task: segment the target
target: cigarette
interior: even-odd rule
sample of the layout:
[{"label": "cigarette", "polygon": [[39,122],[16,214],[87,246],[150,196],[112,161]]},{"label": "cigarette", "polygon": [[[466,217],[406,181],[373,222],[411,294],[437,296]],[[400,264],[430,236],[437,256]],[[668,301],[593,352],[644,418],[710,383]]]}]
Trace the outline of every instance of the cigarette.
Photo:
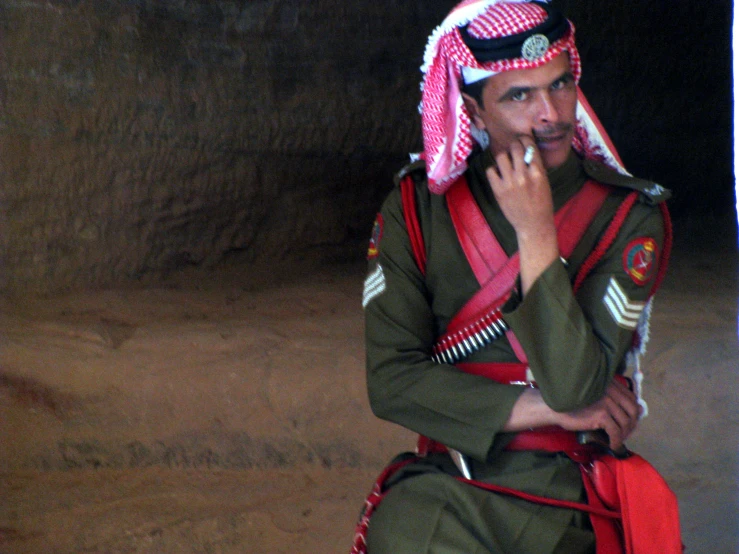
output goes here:
[{"label": "cigarette", "polygon": [[533,161],[535,150],[534,146],[530,145],[525,148],[526,149],[524,153],[523,160],[527,167]]}]

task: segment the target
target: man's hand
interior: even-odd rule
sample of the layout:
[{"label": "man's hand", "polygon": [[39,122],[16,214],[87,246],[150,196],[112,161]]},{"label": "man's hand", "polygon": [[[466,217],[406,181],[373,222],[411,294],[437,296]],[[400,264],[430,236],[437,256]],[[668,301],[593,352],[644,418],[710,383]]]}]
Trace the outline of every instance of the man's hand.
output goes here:
[{"label": "man's hand", "polygon": [[[531,137],[523,136],[510,146],[510,151],[500,153],[495,156],[496,165],[488,168],[486,174],[493,192],[504,214],[513,227],[519,237],[528,235],[545,233],[554,230],[553,205],[550,184],[539,153]],[[529,166],[524,163],[524,152],[530,145],[534,150],[533,158]]]},{"label": "man's hand", "polygon": [[615,379],[608,388],[605,397],[590,406],[570,413],[559,413],[552,410],[544,401],[538,389],[527,388],[514,405],[508,420],[503,427],[503,431],[514,432],[555,425],[571,431],[590,431],[600,429],[605,430],[610,440],[610,448],[614,451],[619,451],[628,437],[635,430],[641,410],[635,395],[628,387]]},{"label": "man's hand", "polygon": [[[503,213],[515,230],[521,258],[521,272],[522,292],[525,294],[536,279],[559,255],[554,218],[552,196],[549,181],[538,150],[532,137],[522,136],[519,140],[511,145],[509,152],[502,152],[495,157],[496,166],[489,168],[486,174],[495,197]],[[533,159],[528,166],[524,161],[524,152],[529,145],[535,149]]]},{"label": "man's hand", "polygon": [[641,409],[637,402],[636,395],[625,385],[615,379],[608,388],[605,396],[594,404],[583,409],[573,412],[557,414],[556,423],[565,429],[573,431],[586,431],[602,429],[609,435],[611,450],[616,451],[620,450],[626,440],[636,428]]}]

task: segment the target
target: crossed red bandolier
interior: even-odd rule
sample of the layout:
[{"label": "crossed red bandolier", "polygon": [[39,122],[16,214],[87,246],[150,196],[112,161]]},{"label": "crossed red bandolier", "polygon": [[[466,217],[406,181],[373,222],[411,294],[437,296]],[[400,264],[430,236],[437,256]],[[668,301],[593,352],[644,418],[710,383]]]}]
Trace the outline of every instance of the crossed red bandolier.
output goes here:
[{"label": "crossed red bandolier", "polygon": [[[669,554],[682,552],[676,497],[655,469],[641,457],[628,451],[619,459],[591,445],[580,444],[575,434],[555,426],[517,433],[505,449],[563,452],[579,465],[588,499],[587,504],[537,496],[513,489],[462,477],[456,479],[480,488],[541,504],[584,511],[589,514],[595,534],[597,554]],[[463,175],[446,193],[450,214],[460,242],[481,288],[454,317],[433,348],[432,357],[436,362],[455,364],[460,370],[489,378],[505,384],[526,384],[535,386],[527,372],[526,357],[518,341],[502,319],[501,308],[511,295],[519,270],[519,255],[506,256],[471,194]],[[563,259],[567,259],[609,194],[611,188],[589,180],[555,215],[558,242]],[[371,515],[386,492],[385,483],[396,471],[419,458],[409,458],[388,466],[379,477],[366,501],[363,513],[357,525],[352,554],[366,553],[366,535]],[[573,287],[576,293],[585,278],[611,245],[638,196],[635,191],[624,199],[599,243],[578,271]],[[426,251],[416,213],[415,186],[411,176],[406,176],[401,182],[404,217],[416,263],[425,276]],[[484,347],[504,334],[506,334],[521,363],[458,363],[466,356]],[[658,273],[650,293],[651,298],[665,275],[672,239],[669,215],[664,204],[660,204],[665,223],[665,241]],[[448,450],[443,445],[420,435],[418,443],[418,457]]]}]

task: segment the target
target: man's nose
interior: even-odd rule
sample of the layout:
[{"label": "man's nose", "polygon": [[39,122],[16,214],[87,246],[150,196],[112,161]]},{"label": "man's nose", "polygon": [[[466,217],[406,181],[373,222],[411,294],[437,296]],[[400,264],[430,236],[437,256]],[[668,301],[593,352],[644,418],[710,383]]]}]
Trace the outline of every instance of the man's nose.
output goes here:
[{"label": "man's nose", "polygon": [[559,114],[549,91],[540,91],[537,100],[536,109],[537,107],[537,117],[540,122],[557,122],[559,119]]}]

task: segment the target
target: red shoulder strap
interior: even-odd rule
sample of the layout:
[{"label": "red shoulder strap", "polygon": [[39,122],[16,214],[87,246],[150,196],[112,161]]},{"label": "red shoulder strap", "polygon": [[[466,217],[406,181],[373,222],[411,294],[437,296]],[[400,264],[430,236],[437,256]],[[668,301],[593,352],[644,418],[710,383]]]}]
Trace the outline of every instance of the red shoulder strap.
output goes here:
[{"label": "red shoulder strap", "polygon": [[[608,227],[596,247],[581,266],[575,278],[573,290],[577,292],[587,276],[604,255],[615,239],[623,224],[629,212],[638,198],[638,193],[634,190],[622,202]],[[672,224],[668,209],[662,202],[659,206],[664,222],[664,239],[657,276],[650,292],[650,297],[654,294],[661,284],[665,276],[671,252],[673,237]]]},{"label": "red shoulder strap", "polygon": [[410,175],[406,175],[400,182],[402,207],[405,222],[411,245],[413,255],[421,274],[425,276],[426,270],[426,249],[417,215],[415,189],[415,183]]},{"label": "red shoulder strap", "polygon": [[478,281],[481,285],[487,282],[491,275],[497,274],[505,265],[509,259],[492,231],[479,207],[471,193],[466,179],[463,174],[457,181],[446,193],[447,206],[461,246]]},{"label": "red shoulder strap", "polygon": [[664,236],[662,252],[660,258],[660,263],[657,275],[650,294],[653,295],[661,284],[665,276],[667,269],[671,252],[673,240],[673,231],[671,219],[668,208],[664,202],[659,204],[660,210],[663,217],[664,225]]},{"label": "red shoulder strap", "polygon": [[611,222],[596,247],[585,260],[581,266],[576,277],[573,287],[574,292],[578,291],[587,276],[604,255],[615,239],[627,215],[638,197],[638,192],[631,192],[624,200],[619,207]]}]

